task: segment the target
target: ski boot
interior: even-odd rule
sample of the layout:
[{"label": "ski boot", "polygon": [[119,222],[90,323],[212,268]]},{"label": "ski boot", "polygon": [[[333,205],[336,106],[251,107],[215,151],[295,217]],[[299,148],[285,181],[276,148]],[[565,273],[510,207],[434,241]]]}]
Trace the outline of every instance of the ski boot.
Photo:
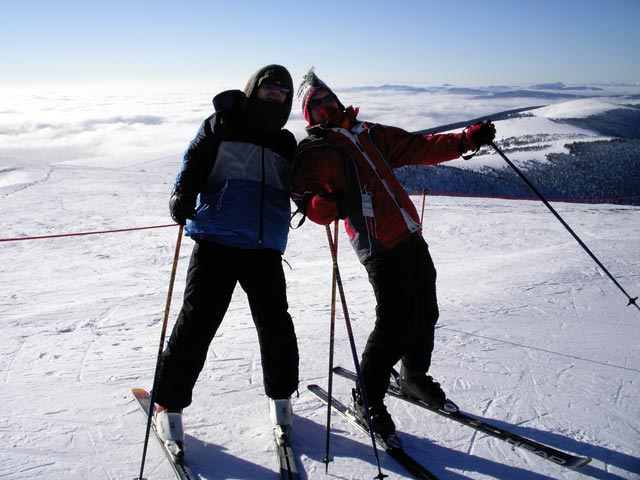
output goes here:
[{"label": "ski boot", "polygon": [[274,434],[276,441],[279,445],[286,445],[289,441],[293,420],[293,416],[290,398],[276,399],[269,398],[269,403],[270,417],[273,427]]},{"label": "ski boot", "polygon": [[181,459],[184,455],[185,450],[184,433],[182,418],[182,410],[173,410],[157,405],[153,418],[156,431],[164,443],[168,451],[177,459]]},{"label": "ski boot", "polygon": [[[369,404],[369,415],[374,433],[384,440],[390,448],[402,448],[401,439],[396,435],[395,425],[382,400]],[[352,391],[354,403],[354,411],[359,421],[364,425],[368,427],[368,423],[365,411],[359,391],[355,387]]]},{"label": "ski boot", "polygon": [[432,377],[423,372],[411,371],[402,364],[399,376],[397,380],[401,393],[409,397],[423,401],[433,407],[449,411],[458,410],[453,402],[448,401],[444,392],[438,382],[434,381]]}]

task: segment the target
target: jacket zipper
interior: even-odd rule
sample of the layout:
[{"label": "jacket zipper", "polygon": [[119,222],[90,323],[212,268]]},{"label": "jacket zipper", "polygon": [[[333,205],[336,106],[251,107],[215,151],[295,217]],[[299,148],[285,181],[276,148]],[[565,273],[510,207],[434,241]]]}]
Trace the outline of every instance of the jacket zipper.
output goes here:
[{"label": "jacket zipper", "polygon": [[349,131],[345,129],[340,129],[351,141],[358,149],[370,167],[375,173],[390,197],[393,201],[400,212],[407,227],[412,234],[421,228],[410,216],[400,204],[396,197],[393,193],[386,180],[380,173],[373,162],[355,136]]},{"label": "jacket zipper", "polygon": [[259,220],[259,229],[258,244],[261,245],[263,240],[264,209],[265,187],[266,182],[265,177],[265,149],[262,145],[261,152],[261,195],[260,199]]}]

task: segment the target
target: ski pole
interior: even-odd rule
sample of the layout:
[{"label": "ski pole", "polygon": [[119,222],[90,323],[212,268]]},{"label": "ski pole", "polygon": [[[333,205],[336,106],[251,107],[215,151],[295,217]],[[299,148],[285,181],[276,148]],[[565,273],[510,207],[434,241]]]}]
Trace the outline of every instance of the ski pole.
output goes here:
[{"label": "ski pole", "polygon": [[137,480],[143,480],[143,473],[144,469],[153,413],[155,402],[159,370],[162,353],[164,346],[172,296],[179,256],[184,226],[180,225],[179,227],[170,279],[165,307],[164,316],[161,332],[152,389],[151,394],[146,429],[142,456],[139,476]]},{"label": "ski pole", "polygon": [[[330,426],[332,403],[333,371],[334,357],[335,316],[336,312],[336,279],[335,270],[333,270],[332,279],[331,305],[330,316],[329,360],[328,391],[326,430],[326,442],[324,462],[325,464],[325,474],[328,474],[328,468],[330,460]],[[339,220],[334,221],[334,245],[337,253],[338,247],[338,230]]]},{"label": "ski pole", "polygon": [[427,191],[428,190],[424,189],[422,191],[422,204],[420,220],[420,224],[422,227],[423,223],[423,219],[425,206],[425,199]]},{"label": "ski pole", "polygon": [[491,141],[491,145],[496,151],[524,182],[529,188],[545,205],[558,220],[562,224],[578,243],[592,259],[623,293],[627,298],[629,300],[627,306],[633,305],[640,310],[640,306],[636,302],[639,297],[631,297],[613,276],[605,267],[571,228],[550,204],[546,199],[526,177],[509,159],[495,143]]},{"label": "ski pole", "polygon": [[337,251],[331,235],[330,225],[326,225],[326,231],[332,259],[334,275],[340,296],[343,313],[349,342],[355,368],[358,385],[361,387],[360,392],[366,420],[369,431],[378,470],[378,475],[373,478],[382,479],[387,476],[382,473],[379,456],[372,424],[363,378],[359,363],[352,329],[342,282],[337,259]]}]

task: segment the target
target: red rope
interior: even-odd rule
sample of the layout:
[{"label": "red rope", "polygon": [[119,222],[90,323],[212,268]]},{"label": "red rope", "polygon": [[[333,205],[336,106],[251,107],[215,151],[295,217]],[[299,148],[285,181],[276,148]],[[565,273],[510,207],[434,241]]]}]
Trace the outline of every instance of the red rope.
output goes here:
[{"label": "red rope", "polygon": [[[35,236],[7,238],[0,238],[0,243],[7,242],[48,239],[81,236],[105,234],[154,229],[179,226],[176,224],[161,225],[129,228],[98,231],[81,232]],[[536,200],[532,197],[504,196],[496,196],[477,194],[469,194],[431,190],[425,190],[411,195],[423,195],[423,210],[424,208],[424,195],[429,194],[441,196],[481,198],[488,198],[512,200]],[[565,202],[600,203],[640,199],[640,196],[626,196],[622,197],[602,198],[551,198],[550,201]]]},{"label": "red rope", "polygon": [[[502,196],[479,194],[470,194],[432,190],[425,190],[423,191],[414,193],[413,196],[422,195],[425,193],[440,196],[442,196],[476,198],[487,198],[511,200],[537,200],[537,197],[506,196]],[[550,201],[576,203],[602,203],[640,199],[640,196],[624,196],[620,197],[600,198],[549,198]]]},{"label": "red rope", "polygon": [[5,238],[4,239],[0,238],[0,242],[6,242],[30,240],[35,240],[68,237],[92,235],[116,233],[143,230],[173,227],[179,226],[176,224],[169,224],[165,225],[150,226],[140,227],[109,230],[98,231],[82,232],[36,236],[25,237]]}]

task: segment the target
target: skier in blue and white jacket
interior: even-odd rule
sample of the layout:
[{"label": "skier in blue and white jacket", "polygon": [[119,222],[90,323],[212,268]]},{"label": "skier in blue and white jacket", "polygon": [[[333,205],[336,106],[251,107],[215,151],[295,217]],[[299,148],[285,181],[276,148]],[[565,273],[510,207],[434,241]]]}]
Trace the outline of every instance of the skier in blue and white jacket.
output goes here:
[{"label": "skier in blue and white jacket", "polygon": [[[185,154],[183,164],[175,182],[171,200],[172,215],[177,223],[183,223],[183,217],[189,220],[186,224],[186,234],[195,240],[214,241],[223,245],[244,249],[272,249],[284,253],[287,241],[290,215],[289,187],[292,152],[296,145],[294,136],[282,127],[287,120],[291,106],[291,99],[282,104],[249,96],[237,89],[218,94],[213,101],[216,113],[206,119]],[[284,92],[266,90],[266,95],[277,95]],[[260,89],[253,87],[254,95]],[[293,95],[288,92],[286,100]]]},{"label": "skier in blue and white jacket", "polygon": [[170,199],[170,212],[175,222],[186,226],[185,231],[195,242],[187,274],[183,305],[161,360],[156,395],[156,425],[164,439],[180,443],[184,440],[181,411],[191,403],[194,386],[206,360],[208,349],[229,305],[235,287],[238,282],[246,293],[259,339],[265,392],[269,399],[274,425],[289,426],[291,413],[290,396],[298,387],[298,349],[293,323],[288,311],[285,280],[281,258],[287,243],[290,213],[290,180],[291,162],[296,143],[293,134],[284,128],[290,114],[293,95],[293,84],[289,72],[280,65],[269,65],[257,71],[250,79],[244,91],[230,90],[214,96],[215,113],[205,120],[187,150]]}]

